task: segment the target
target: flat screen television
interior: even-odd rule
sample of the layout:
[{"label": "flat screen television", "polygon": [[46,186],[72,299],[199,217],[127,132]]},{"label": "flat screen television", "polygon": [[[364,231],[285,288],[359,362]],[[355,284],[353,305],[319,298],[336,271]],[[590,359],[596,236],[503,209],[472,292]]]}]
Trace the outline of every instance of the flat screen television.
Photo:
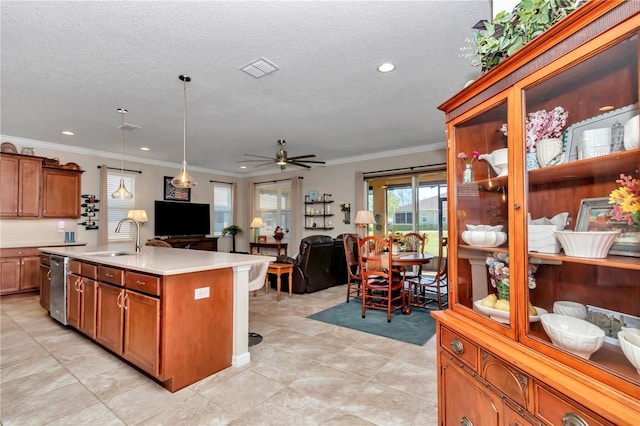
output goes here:
[{"label": "flat screen television", "polygon": [[155,200],[155,215],[154,232],[156,237],[202,236],[210,234],[210,204],[205,204],[165,201],[161,201]]}]

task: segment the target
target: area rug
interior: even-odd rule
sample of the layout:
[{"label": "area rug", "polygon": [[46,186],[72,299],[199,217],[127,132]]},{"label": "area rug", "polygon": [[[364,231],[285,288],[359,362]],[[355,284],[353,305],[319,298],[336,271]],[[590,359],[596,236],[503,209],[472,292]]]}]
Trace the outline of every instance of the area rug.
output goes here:
[{"label": "area rug", "polygon": [[435,321],[430,315],[428,309],[412,307],[410,315],[405,315],[399,310],[392,313],[391,322],[387,322],[385,311],[367,309],[365,319],[361,314],[361,304],[359,300],[355,300],[348,303],[344,302],[330,308],[308,316],[307,318],[393,339],[421,346],[425,344],[435,333]]}]

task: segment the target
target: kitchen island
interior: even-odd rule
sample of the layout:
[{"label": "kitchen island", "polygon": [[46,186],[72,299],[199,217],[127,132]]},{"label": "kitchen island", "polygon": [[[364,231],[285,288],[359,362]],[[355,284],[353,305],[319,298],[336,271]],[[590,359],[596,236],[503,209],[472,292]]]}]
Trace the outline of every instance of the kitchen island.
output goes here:
[{"label": "kitchen island", "polygon": [[140,253],[135,253],[132,244],[119,244],[95,247],[51,247],[39,248],[42,253],[68,258],[69,271],[66,284],[66,305],[69,324],[102,346],[146,372],[172,392],[176,391],[230,366],[238,367],[251,361],[248,346],[248,278],[251,265],[274,261],[273,257],[143,246]]}]

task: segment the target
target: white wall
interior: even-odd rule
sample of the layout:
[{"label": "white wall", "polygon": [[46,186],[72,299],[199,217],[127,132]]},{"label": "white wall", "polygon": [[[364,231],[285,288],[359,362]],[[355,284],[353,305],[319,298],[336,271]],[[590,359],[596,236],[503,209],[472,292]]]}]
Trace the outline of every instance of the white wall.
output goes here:
[{"label": "white wall", "polygon": [[[237,224],[243,228],[246,233],[236,236],[236,250],[247,252],[252,233],[249,227],[252,214],[248,210],[248,197],[250,185],[256,182],[285,179],[295,175],[303,176],[302,187],[303,195],[312,190],[333,195],[334,230],[321,232],[335,237],[339,234],[356,231],[354,222],[356,211],[352,208],[350,225],[342,223],[343,215],[337,202],[344,201],[355,205],[355,173],[359,171],[366,172],[442,163],[447,162],[444,148],[433,151],[425,151],[341,164],[330,165],[303,170],[292,167],[283,172],[240,179],[240,178],[205,172],[190,167],[189,172],[198,182],[198,186],[191,191],[191,202],[213,203],[213,185],[210,180],[237,182],[238,212]],[[18,148],[36,145],[35,155],[50,158],[59,158],[61,164],[72,162],[79,164],[85,171],[82,176],[82,194],[99,194],[100,170],[96,167],[101,164],[120,168],[120,157],[114,154],[83,152],[68,152],[69,147],[2,136],[3,140],[12,141]],[[124,168],[143,171],[136,179],[136,208],[146,210],[150,221],[142,226],[142,241],[153,237],[153,201],[163,199],[163,176],[172,176],[178,173],[180,165],[176,163],[172,168],[170,164],[148,164],[132,157],[125,157]],[[64,242],[64,234],[57,231],[58,220],[52,219],[22,220],[18,219],[2,219],[0,223],[0,246],[24,242]],[[97,243],[97,230],[84,230],[81,225],[76,224],[82,220],[64,219],[65,231],[76,231],[76,240],[92,245]],[[230,251],[231,237],[218,239],[219,251]],[[300,241],[289,241],[289,255],[296,254]],[[312,230],[304,230],[301,237],[319,233]],[[298,206],[301,215],[303,206]]]}]

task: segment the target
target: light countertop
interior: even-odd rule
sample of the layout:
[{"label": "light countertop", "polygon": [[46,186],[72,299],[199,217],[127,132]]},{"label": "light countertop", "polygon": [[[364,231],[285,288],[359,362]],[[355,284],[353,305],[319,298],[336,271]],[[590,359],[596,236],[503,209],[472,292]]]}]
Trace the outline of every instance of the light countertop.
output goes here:
[{"label": "light countertop", "polygon": [[[38,247],[43,253],[54,254],[105,265],[128,269],[160,275],[173,275],[217,269],[275,261],[277,259],[271,256],[247,255],[231,253],[148,246],[143,246],[140,253],[136,254],[132,243],[115,243],[102,246],[86,246]],[[100,255],[100,252],[112,252],[114,251],[123,251],[131,254],[116,256],[110,256]]]},{"label": "light countertop", "polygon": [[0,245],[0,248],[28,248],[51,247],[56,246],[56,247],[79,246],[84,246],[87,244],[84,242],[80,242],[78,241],[70,243],[66,243],[57,241],[56,242],[50,241],[40,241],[38,242],[16,242],[6,243],[2,242]]}]

